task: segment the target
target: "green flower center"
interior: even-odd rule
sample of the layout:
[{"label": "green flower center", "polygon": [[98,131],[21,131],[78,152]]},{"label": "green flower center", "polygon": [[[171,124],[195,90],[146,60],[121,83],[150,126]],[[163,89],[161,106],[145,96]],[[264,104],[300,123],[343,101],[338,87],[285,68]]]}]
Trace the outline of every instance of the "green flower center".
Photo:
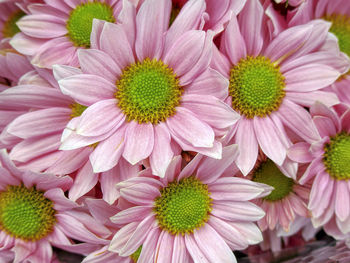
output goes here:
[{"label": "green flower center", "polygon": [[179,81],[172,69],[159,60],[146,58],[144,61],[133,64],[125,68],[120,78],[116,83],[117,89],[115,96],[118,100],[118,105],[127,117],[129,121],[134,120],[140,123],[151,123],[156,124],[165,120],[169,117],[175,114],[175,109],[180,103],[180,99],[183,91],[179,84]]},{"label": "green flower center", "polygon": [[2,32],[4,37],[4,38],[8,38],[13,37],[16,33],[20,32],[20,30],[16,24],[16,23],[19,19],[25,15],[26,14],[22,11],[21,10],[17,11],[11,15],[9,17],[5,23],[4,24]]},{"label": "green flower center", "polygon": [[262,56],[254,57],[249,56],[243,59],[242,59],[231,69],[230,76],[229,94],[232,96],[232,107],[241,114],[246,116],[248,118],[252,118],[255,116],[263,117],[278,109],[285,95],[284,87],[285,87],[284,77],[280,72],[278,67],[273,64],[268,58]]},{"label": "green flower center", "polygon": [[36,241],[45,237],[53,231],[56,222],[55,211],[53,208],[54,205],[52,201],[44,197],[44,193],[35,189],[35,186],[29,189],[23,186],[8,186],[5,191],[0,192],[0,229],[4,231],[11,236],[27,241]]},{"label": "green flower center", "polygon": [[81,116],[83,112],[87,109],[87,106],[82,105],[77,103],[74,103],[70,105],[71,111],[71,113],[70,116],[72,120],[73,118]]},{"label": "green flower center", "polygon": [[275,188],[268,196],[262,198],[263,200],[270,201],[276,201],[281,200],[290,194],[293,190],[294,181],[290,178],[286,177],[278,168],[274,163],[274,162],[268,159],[267,161],[261,163],[253,175],[253,181],[266,184]]},{"label": "green flower center", "polygon": [[326,170],[329,174],[331,176],[335,179],[340,180],[350,179],[350,134],[344,132],[336,135],[330,138],[330,142],[325,145],[324,149],[323,162],[326,168]]},{"label": "green flower center", "polygon": [[142,245],[131,255],[130,256],[130,257],[134,263],[138,263],[137,262],[140,256],[142,249]]},{"label": "green flower center", "polygon": [[155,199],[155,204],[154,211],[160,228],[165,230],[175,235],[180,233],[183,235],[187,233],[193,233],[194,230],[199,228],[207,222],[212,205],[212,200],[208,191],[208,186],[202,183],[193,176],[180,180],[169,183],[168,186],[160,190],[161,195]]},{"label": "green flower center", "polygon": [[338,39],[339,46],[341,51],[345,53],[349,56],[350,56],[350,17],[346,15],[336,14],[331,14],[333,15],[325,16],[324,19],[333,23],[329,31],[336,35]]},{"label": "green flower center", "polygon": [[115,22],[115,19],[113,15],[113,10],[110,6],[105,3],[98,2],[90,2],[79,5],[73,10],[71,12],[68,20],[66,25],[68,32],[68,36],[73,43],[77,46],[82,47],[90,47],[90,36],[92,28],[92,23],[94,18],[107,21],[108,22]]}]

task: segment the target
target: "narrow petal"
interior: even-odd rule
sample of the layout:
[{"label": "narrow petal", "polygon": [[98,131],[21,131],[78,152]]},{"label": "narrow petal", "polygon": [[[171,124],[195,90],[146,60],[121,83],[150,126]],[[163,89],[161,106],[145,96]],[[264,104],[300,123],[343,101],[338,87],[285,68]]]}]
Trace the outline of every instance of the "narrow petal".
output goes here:
[{"label": "narrow petal", "polygon": [[153,150],[150,156],[150,162],[153,174],[158,176],[162,178],[165,176],[167,169],[174,155],[174,154],[171,148],[171,136],[164,122],[154,126],[154,145]]},{"label": "narrow petal", "polygon": [[89,106],[99,101],[113,98],[115,93],[116,89],[115,85],[100,76],[87,74],[80,74],[76,75],[62,79],[58,82],[62,91],[62,93],[70,96],[76,100],[79,103],[83,105]]},{"label": "narrow petal", "polygon": [[171,234],[166,231],[163,230],[160,235],[158,239],[157,245],[155,249],[156,252],[154,258],[154,262],[165,262],[169,261],[169,254],[170,256],[173,252],[174,240],[174,235]]},{"label": "narrow petal", "polygon": [[238,113],[233,110],[230,106],[218,99],[212,96],[196,95],[191,95],[187,94],[182,97],[181,105],[196,114],[199,119],[204,121],[209,124],[213,127],[220,129],[224,129],[235,124],[240,116]]},{"label": "narrow petal", "polygon": [[260,219],[265,215],[264,211],[254,204],[249,202],[242,202],[222,201],[216,202],[215,200],[213,203],[213,209],[211,213],[216,216],[222,219],[230,221],[256,221]]},{"label": "narrow petal", "polygon": [[63,65],[54,65],[52,66],[53,70],[53,73],[56,80],[58,81],[65,78],[76,75],[81,74],[83,74],[82,73],[81,69],[69,66]]},{"label": "narrow petal", "polygon": [[135,184],[126,188],[122,188],[120,191],[121,196],[129,201],[135,204],[142,205],[148,205],[153,204],[154,198],[161,195],[160,194],[159,189],[155,187],[148,184],[142,183],[138,183],[140,184]]},{"label": "narrow petal", "polygon": [[146,214],[150,214],[152,211],[152,206],[135,206],[124,210],[109,218],[114,223],[118,225],[124,225],[128,224],[132,222],[139,222],[143,220]]},{"label": "narrow petal", "polygon": [[152,123],[143,124],[139,124],[135,121],[131,121],[128,125],[125,132],[127,134],[126,138],[125,146],[123,154],[123,157],[133,165],[146,158],[152,153],[154,145],[154,129]]},{"label": "narrow petal", "polygon": [[298,92],[289,92],[286,94],[286,98],[287,98],[296,104],[298,104],[304,107],[311,107],[316,101],[320,101],[326,105],[326,106],[331,107],[339,103],[339,101],[338,97],[335,93],[331,92],[321,91],[318,90],[306,93]]},{"label": "narrow petal", "polygon": [[236,259],[232,251],[223,239],[209,224],[206,224],[202,227],[194,232],[194,238],[200,250],[202,250],[210,262],[224,262],[237,263]]},{"label": "narrow petal", "polygon": [[348,187],[348,182],[343,180],[338,180],[336,183],[336,187],[335,192],[336,196],[335,205],[335,212],[340,221],[344,221],[348,219],[350,215],[350,195]]},{"label": "narrow petal", "polygon": [[175,235],[174,239],[172,255],[172,259],[171,263],[175,263],[180,262],[188,263],[191,262],[190,259],[190,257],[187,251],[188,250],[183,248],[186,247],[186,246],[184,237],[179,235]]},{"label": "narrow petal", "polygon": [[314,158],[309,150],[311,145],[305,142],[300,142],[295,144],[290,148],[288,150],[288,157],[292,160],[299,163],[307,163],[311,162]]},{"label": "narrow petal", "polygon": [[99,143],[95,149],[90,156],[90,160],[95,173],[104,172],[109,170],[113,168],[118,162],[123,152],[124,148],[125,141],[124,137],[125,131],[125,126],[120,128],[116,131],[110,137],[103,141]]},{"label": "narrow petal", "polygon": [[182,107],[177,107],[176,111],[177,111],[175,115],[167,119],[166,123],[171,133],[185,142],[196,147],[212,147],[214,140],[214,132],[211,127],[207,124],[201,121],[190,111]]},{"label": "narrow petal", "polygon": [[193,235],[185,235],[184,240],[185,238],[185,242],[186,248],[191,256],[194,262],[209,263],[210,263],[209,259],[207,257],[204,253],[204,251],[200,249],[195,240]]},{"label": "narrow petal", "polygon": [[238,124],[235,141],[239,146],[239,150],[240,154],[237,158],[236,163],[238,167],[244,175],[248,174],[254,166],[258,155],[258,144],[254,130],[253,124],[249,119],[241,118]]},{"label": "narrow petal", "polygon": [[106,99],[108,100],[103,100],[96,103],[86,109],[81,116],[80,121],[77,126],[76,133],[83,136],[98,136],[104,134],[121,126],[124,122],[125,116],[117,106],[116,103],[117,103],[115,99]]},{"label": "narrow petal", "polygon": [[88,74],[97,75],[107,80],[112,83],[116,83],[117,77],[121,74],[121,70],[109,55],[102,51],[93,49],[80,49],[78,52],[78,56],[80,64],[81,69],[84,73]]},{"label": "narrow petal", "polygon": [[62,189],[58,188],[48,189],[44,194],[44,196],[50,200],[53,201],[54,205],[54,207],[53,207],[56,211],[63,210],[67,210],[75,208],[79,207],[78,206],[76,203],[66,198],[64,193]]},{"label": "narrow petal", "polygon": [[157,0],[146,0],[144,4],[142,4],[137,14],[136,19],[136,26],[137,30],[135,46],[136,53],[139,60],[142,61],[147,57],[151,58],[155,58],[159,59],[163,50],[164,33],[167,29],[170,15],[171,7],[171,0],[165,0],[160,2]]},{"label": "narrow petal", "polygon": [[268,115],[264,118],[254,117],[253,121],[255,133],[258,141],[259,145],[264,153],[273,161],[278,165],[282,165],[285,159],[286,155],[286,148],[280,139],[278,132],[273,122]]},{"label": "narrow petal", "polygon": [[331,119],[321,116],[315,116],[314,118],[313,116],[313,121],[319,133],[322,138],[327,136],[329,137],[334,136],[337,132]]}]

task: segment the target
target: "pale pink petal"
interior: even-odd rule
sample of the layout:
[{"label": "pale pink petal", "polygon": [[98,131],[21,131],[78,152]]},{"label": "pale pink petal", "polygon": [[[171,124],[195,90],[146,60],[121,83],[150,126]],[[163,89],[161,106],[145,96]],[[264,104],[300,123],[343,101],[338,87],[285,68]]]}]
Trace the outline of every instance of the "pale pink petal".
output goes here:
[{"label": "pale pink petal", "polygon": [[84,201],[88,207],[89,211],[94,218],[100,222],[104,224],[108,224],[110,221],[110,217],[114,215],[120,211],[116,206],[112,206],[105,202],[104,200],[100,199],[90,198],[86,198]]},{"label": "pale pink petal", "polygon": [[38,38],[50,38],[59,37],[64,35],[68,33],[66,26],[65,28],[64,20],[57,16],[53,16],[48,14],[37,14],[33,15],[29,15],[25,16],[18,21],[17,24],[21,31],[27,35]]},{"label": "pale pink petal", "polygon": [[241,234],[237,229],[233,227],[229,224],[222,220],[212,215],[209,219],[208,224],[222,237],[232,250],[241,250],[247,248],[249,244],[247,240]]},{"label": "pale pink petal", "polygon": [[320,139],[319,135],[316,128],[312,122],[310,114],[303,108],[286,99],[285,98],[276,114],[279,115],[282,122],[298,135],[307,141],[316,141]]},{"label": "pale pink petal", "polygon": [[197,245],[193,235],[185,235],[184,240],[185,238],[185,242],[186,248],[191,256],[194,262],[209,263],[210,263],[209,259],[207,257],[204,253],[204,251],[200,249],[198,245]]},{"label": "pale pink petal", "polygon": [[13,147],[10,154],[10,158],[21,162],[25,162],[44,154],[50,153],[50,152],[58,150],[60,145],[60,140],[61,134],[52,134],[44,137],[40,139],[36,138],[30,138],[22,141]]},{"label": "pale pink petal", "polygon": [[81,116],[81,117],[76,129],[76,133],[83,136],[97,136],[105,134],[112,130],[115,130],[123,124],[125,119],[125,115],[122,112],[117,106],[117,102],[116,99],[108,99],[99,101],[86,109]]},{"label": "pale pink petal", "polygon": [[247,54],[255,57],[259,54],[263,46],[263,34],[262,29],[263,23],[262,23],[264,11],[262,6],[258,0],[249,0],[245,5],[239,16],[239,21],[241,32],[241,34],[245,40],[247,50]]},{"label": "pale pink petal", "polygon": [[174,240],[175,236],[169,233],[165,230],[163,230],[159,236],[158,239],[157,245],[155,249],[154,263],[155,262],[165,262],[169,261],[169,254],[170,256],[173,252]]},{"label": "pale pink petal", "polygon": [[334,187],[336,197],[335,202],[335,212],[337,216],[340,221],[344,221],[348,219],[350,215],[350,195],[348,187],[348,182],[344,180],[339,180],[335,183],[336,185],[335,189]]},{"label": "pale pink petal", "polygon": [[240,59],[245,58],[247,54],[246,45],[242,35],[241,36],[239,25],[237,19],[235,15],[233,15],[224,32],[222,38],[221,43],[222,47],[221,50],[224,50],[227,55],[229,58],[232,64],[236,64],[238,63]]},{"label": "pale pink petal", "polygon": [[164,123],[160,123],[154,127],[154,145],[153,150],[150,156],[150,162],[153,174],[158,176],[162,178],[165,176],[167,169],[174,155],[174,154],[171,148],[171,136],[165,124]]},{"label": "pale pink petal", "polygon": [[116,83],[117,77],[121,74],[121,70],[109,55],[102,51],[93,49],[80,49],[78,52],[78,56],[80,64],[81,70],[85,73],[99,76],[107,80],[112,83]]},{"label": "pale pink petal", "polygon": [[166,53],[173,43],[186,32],[190,30],[196,29],[200,29],[199,27],[202,17],[204,13],[206,4],[204,0],[190,0],[181,8],[180,12],[166,33],[165,44],[165,51]]},{"label": "pale pink petal", "polygon": [[235,141],[239,147],[239,155],[236,160],[236,163],[238,167],[244,175],[248,174],[254,166],[258,155],[258,144],[254,130],[252,121],[245,118],[241,118],[238,124]]},{"label": "pale pink petal", "polygon": [[254,117],[253,121],[255,133],[257,138],[258,143],[262,150],[266,155],[268,157],[278,165],[282,165],[286,156],[286,148],[283,144],[279,137],[278,131],[269,116],[262,118],[258,117]]},{"label": "pale pink petal", "polygon": [[110,137],[105,140],[100,142],[90,156],[90,160],[95,173],[104,172],[109,170],[113,168],[118,162],[123,152],[125,143],[124,141],[125,125],[116,131]]},{"label": "pale pink petal", "polygon": [[69,66],[63,65],[53,65],[52,67],[53,69],[53,73],[56,80],[58,81],[65,78],[75,75],[82,74],[82,73],[81,69]]},{"label": "pale pink petal", "polygon": [[[238,201],[247,201],[259,197],[262,193],[267,191],[268,187],[265,189],[258,184],[249,180],[241,178],[235,177],[224,177],[220,178],[213,183],[209,185],[209,190],[211,193],[211,197],[215,200]],[[270,187],[270,192],[272,189]]]},{"label": "pale pink petal", "polygon": [[182,107],[176,107],[176,114],[166,120],[167,125],[172,135],[174,135],[184,141],[184,142],[194,146],[195,147],[213,147],[214,139],[214,133],[211,127],[207,124],[198,119],[192,112]]},{"label": "pale pink petal", "polygon": [[324,104],[319,101],[317,101],[311,106],[310,111],[311,116],[321,116],[329,118],[333,123],[333,125],[338,132],[340,130],[341,124],[340,120],[337,114],[332,109],[328,107]]},{"label": "pale pink petal", "polygon": [[209,95],[214,96],[222,100],[226,99],[228,95],[228,89],[229,83],[228,79],[223,76],[214,69],[209,68],[205,71],[197,78],[190,84],[184,90],[185,94]]},{"label": "pale pink petal", "polygon": [[317,101],[322,101],[326,106],[330,107],[335,105],[339,103],[339,101],[338,97],[335,93],[331,92],[321,91],[318,90],[306,93],[300,92],[289,92],[286,94],[286,98],[287,98],[293,102],[302,106],[306,107],[310,107]]},{"label": "pale pink petal", "polygon": [[38,242],[38,244],[37,248],[33,254],[26,258],[29,262],[51,262],[52,260],[52,256],[53,252],[51,244],[48,242],[43,240],[43,241]]},{"label": "pale pink petal", "polygon": [[134,46],[135,39],[136,23],[136,3],[134,4],[130,1],[123,0],[123,4],[122,2],[123,7],[118,16],[119,20],[123,24],[125,28],[125,32],[127,35],[130,46]]},{"label": "pale pink petal", "polygon": [[[105,23],[103,30],[101,34],[101,38],[100,42],[101,50],[110,55],[113,60],[117,63],[118,67],[117,68],[120,75],[120,70],[130,65],[135,62],[133,51],[127,37],[127,34],[122,26],[110,23]],[[119,36],[117,37],[110,37],[112,36]]]},{"label": "pale pink petal", "polygon": [[230,62],[226,55],[222,54],[214,44],[213,46],[213,53],[212,60],[210,64],[211,67],[216,70],[228,79],[230,78],[230,72],[232,64]]},{"label": "pale pink petal", "polygon": [[234,144],[223,148],[222,154],[222,158],[219,160],[211,158],[205,158],[198,167],[197,174],[196,172],[196,177],[202,182],[205,184],[210,184],[216,181],[228,167],[232,164],[239,154],[237,145]]},{"label": "pale pink petal", "polygon": [[120,195],[124,198],[128,200],[128,201],[138,205],[151,205],[156,197],[161,195],[160,194],[159,189],[151,185],[144,183],[138,183],[120,190]]},{"label": "pale pink petal", "polygon": [[196,114],[199,119],[204,121],[212,126],[216,128],[223,129],[233,125],[236,123],[240,116],[237,112],[236,112],[228,105],[217,98],[212,96],[198,95],[194,95],[186,94],[182,96],[181,106],[188,109],[192,112]]},{"label": "pale pink petal", "polygon": [[265,215],[264,211],[254,204],[246,202],[218,201],[213,201],[213,204],[211,213],[216,216],[222,219],[230,221],[256,221],[260,219]]},{"label": "pale pink petal", "polygon": [[133,120],[132,122],[128,123],[125,133],[127,134],[126,138],[125,147],[123,153],[123,157],[129,162],[133,165],[146,158],[152,153],[154,145],[154,129],[152,123],[143,124],[139,124]]},{"label": "pale pink petal", "polygon": [[59,177],[54,175],[48,174],[41,174],[30,171],[26,170],[22,176],[22,180],[25,186],[29,188],[35,185],[37,189],[42,191],[46,191],[53,188],[60,188],[64,191],[66,191],[71,187],[73,180],[68,176],[61,176]]},{"label": "pale pink petal", "polygon": [[313,160],[304,173],[300,179],[299,182],[302,184],[306,183],[308,181],[314,177],[320,171],[325,169],[324,165],[322,161],[322,156]]},{"label": "pale pink petal", "polygon": [[335,135],[337,132],[331,119],[321,116],[315,116],[314,118],[313,116],[313,121],[315,124],[319,133],[322,138],[327,136],[329,137]]},{"label": "pale pink petal", "polygon": [[165,0],[160,2],[157,0],[146,0],[144,4],[142,4],[137,14],[136,19],[136,27],[137,31],[136,35],[135,48],[138,59],[141,61],[148,57],[151,58],[155,58],[159,59],[163,50],[164,33],[167,29],[170,15],[171,7],[171,0]]},{"label": "pale pink petal", "polygon": [[292,27],[286,30],[281,33],[273,40],[271,42],[266,49],[264,53],[272,61],[277,61],[279,62],[287,58],[291,55],[303,45],[310,36],[312,31],[313,27],[312,25],[304,25],[300,26]]},{"label": "pale pink petal", "polygon": [[54,205],[54,207],[53,208],[57,211],[64,210],[68,210],[79,207],[78,206],[78,205],[72,201],[66,198],[64,193],[62,189],[58,188],[48,189],[44,194],[44,198],[45,197],[50,200],[53,201]]},{"label": "pale pink petal", "polygon": [[[151,229],[148,234],[142,246],[144,249],[141,250],[141,253],[138,260],[138,263],[149,263],[152,258],[154,257],[155,250],[157,243],[157,241],[160,235],[161,231],[159,228],[155,227],[156,228]],[[183,263],[188,263],[186,262],[185,262]]]},{"label": "pale pink petal", "polygon": [[65,235],[74,239],[94,244],[106,244],[109,242],[105,240],[104,240],[88,230],[80,221],[72,216],[62,212],[56,215],[56,216],[58,223],[60,226]]},{"label": "pale pink petal", "polygon": [[62,79],[58,81],[63,94],[69,95],[73,98],[79,103],[83,105],[89,106],[99,101],[113,98],[116,90],[116,86],[109,81],[99,76],[88,74],[79,74]]},{"label": "pale pink petal", "polygon": [[13,37],[10,41],[11,46],[17,50],[19,52],[26,55],[34,55],[37,50],[46,42],[47,42],[47,39],[41,39],[30,37],[21,32],[20,32],[13,36]]},{"label": "pale pink petal", "polygon": [[105,21],[94,18],[92,24],[92,28],[90,38],[90,48],[95,49],[100,49],[100,38],[104,25],[107,22]]},{"label": "pale pink petal", "polygon": [[18,263],[23,261],[24,260],[31,254],[36,251],[37,247],[37,243],[35,242],[26,242],[19,239],[16,240],[16,244],[13,249],[13,250],[15,254],[14,262]]},{"label": "pale pink petal", "polygon": [[[119,252],[120,256],[126,256],[130,255],[138,249],[140,245],[144,242],[149,232],[152,228],[152,225],[154,225],[155,221],[154,215],[149,215],[142,221],[138,225],[136,229],[127,242],[122,248]],[[119,234],[117,233],[114,238]]]},{"label": "pale pink petal", "polygon": [[318,217],[321,216],[325,209],[327,209],[332,194],[333,188],[333,181],[329,176],[322,172],[318,173],[318,174],[313,182],[312,188],[310,194],[310,200],[308,206],[309,209],[311,210],[314,217]]},{"label": "pale pink petal", "polygon": [[301,66],[284,73],[286,84],[285,91],[303,92],[307,92],[317,90],[326,87],[334,82],[340,75],[338,71],[329,66],[320,64],[306,64],[308,65]]},{"label": "pale pink petal", "polygon": [[191,261],[190,257],[186,249],[183,248],[186,246],[184,237],[179,235],[175,235],[173,244],[172,259],[171,263],[183,262],[184,263],[190,263]]},{"label": "pale pink petal", "polygon": [[208,223],[201,227],[201,228],[194,232],[194,238],[200,250],[202,250],[210,262],[230,262],[234,263],[237,262],[235,257],[232,251],[223,239]]},{"label": "pale pink petal", "polygon": [[348,110],[342,115],[341,119],[342,129],[348,132],[349,134],[350,130],[350,110]]},{"label": "pale pink petal", "polygon": [[80,169],[74,179],[74,182],[72,186],[69,191],[69,199],[75,201],[82,196],[87,193],[96,185],[98,181],[99,175],[94,173],[93,172],[91,165],[89,161],[87,161],[84,166]]},{"label": "pale pink petal", "polygon": [[305,142],[300,142],[295,144],[290,148],[288,150],[288,157],[292,160],[299,163],[306,163],[311,162],[314,158],[309,150],[311,145]]},{"label": "pale pink petal", "polygon": [[144,216],[152,213],[152,206],[135,206],[130,208],[129,208],[118,213],[110,218],[110,220],[114,223],[118,225],[123,225],[128,224],[132,222],[139,222],[141,221],[146,217]]},{"label": "pale pink petal", "polygon": [[62,131],[66,125],[69,119],[69,115],[71,114],[71,110],[66,108],[47,108],[49,109],[44,109],[27,113],[20,116],[10,123],[10,124],[7,128],[8,132],[24,139],[28,138]]}]

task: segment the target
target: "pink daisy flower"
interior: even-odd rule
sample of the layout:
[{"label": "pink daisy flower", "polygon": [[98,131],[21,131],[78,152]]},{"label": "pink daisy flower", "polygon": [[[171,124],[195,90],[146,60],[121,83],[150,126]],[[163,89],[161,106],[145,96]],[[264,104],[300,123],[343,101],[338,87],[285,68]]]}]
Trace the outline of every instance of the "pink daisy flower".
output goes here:
[{"label": "pink daisy flower", "polygon": [[140,167],[131,165],[122,158],[118,164],[111,170],[101,173],[94,173],[88,156],[94,151],[94,145],[89,145],[78,149],[67,151],[59,150],[61,137],[64,129],[71,120],[79,117],[86,107],[76,103],[69,97],[62,94],[50,71],[44,70],[38,70],[41,75],[36,71],[32,71],[21,78],[20,85],[7,90],[0,94],[0,108],[5,115],[2,115],[4,129],[0,135],[0,139],[7,148],[11,149],[10,158],[15,161],[19,167],[29,169],[33,171],[50,173],[62,175],[70,174],[74,178],[74,182],[69,190],[69,198],[74,201],[89,192],[99,181],[104,200],[112,204],[118,197],[115,184],[134,175],[139,171]]},{"label": "pink daisy flower", "polygon": [[264,212],[249,200],[269,194],[271,190],[269,186],[252,182],[243,178],[223,177],[222,174],[237,156],[237,146],[231,146],[223,149],[223,156],[221,161],[198,155],[185,167],[181,171],[181,156],[174,158],[167,170],[164,178],[152,177],[149,169],[143,171],[136,177],[117,184],[121,197],[119,204],[122,210],[110,219],[121,228],[112,239],[109,249],[121,256],[130,256],[142,246],[139,262],[151,261],[162,262],[237,262],[231,250],[244,249],[250,244],[256,244],[262,240],[261,232],[253,222],[264,216]]},{"label": "pink daisy flower", "polygon": [[[211,66],[219,71],[230,81],[228,103],[241,114],[241,118],[232,128],[226,137],[226,142],[239,144],[240,154],[236,163],[244,175],[248,174],[254,166],[257,159],[259,147],[266,156],[278,165],[282,165],[286,156],[286,150],[292,144],[284,128],[289,129],[306,140],[315,140],[319,138],[315,127],[311,121],[311,116],[303,107],[309,106],[316,100],[326,101],[330,105],[338,104],[338,100],[335,94],[320,90],[334,82],[341,74],[335,68],[328,65],[331,59],[337,65],[344,62],[336,54],[331,52],[323,53],[319,48],[327,40],[330,24],[319,20],[303,25],[289,28],[272,38],[267,27],[267,23],[262,22],[267,19],[264,13],[264,9],[258,0],[249,0],[238,17],[234,16],[223,33],[220,48],[214,52]],[[252,24],[255,25],[252,31]]]},{"label": "pink daisy flower", "polygon": [[[59,0],[44,0],[44,4],[32,4],[27,7],[32,12],[16,22],[21,32],[16,37],[11,40],[11,45],[21,53],[32,57],[32,63],[40,67],[50,68],[54,64],[78,65],[76,50],[90,48],[90,36],[93,19],[96,18],[100,19],[95,26],[101,27],[105,21],[122,23],[132,17],[131,10],[131,4],[128,0],[123,2],[118,0],[106,0],[95,1],[85,0],[81,1]],[[97,37],[92,34],[92,38]]]},{"label": "pink daisy flower", "polygon": [[[275,163],[262,154],[260,154],[259,159],[254,168],[247,178],[253,181],[269,185],[275,189],[267,196],[254,200],[253,202],[263,209],[267,215],[258,221],[258,225],[262,231],[268,230],[274,230],[277,228],[282,228],[288,232],[292,223],[297,216],[305,217],[309,217],[309,212],[307,208],[308,197],[310,189],[309,185],[301,186],[296,180],[291,178],[290,171],[288,171],[288,165],[277,166]],[[297,170],[297,167],[292,167],[296,170]]]},{"label": "pink daisy flower", "polygon": [[350,125],[350,108],[342,116],[338,116],[334,111],[319,102],[311,107],[310,112],[320,135],[320,139],[309,142],[301,142],[294,145],[289,149],[288,154],[289,158],[300,163],[310,163],[300,180],[301,185],[313,180],[308,207],[312,213],[312,221],[315,227],[326,225],[325,228],[330,230],[338,227],[343,234],[350,232],[350,185],[348,179],[350,179]]},{"label": "pink daisy flower", "polygon": [[[181,150],[195,151],[216,158],[221,158],[221,144],[216,137],[224,135],[226,129],[237,121],[238,115],[220,99],[227,97],[227,81],[217,72],[209,67],[212,49],[212,33],[194,30],[189,30],[179,36],[176,30],[181,24],[174,24],[168,29],[171,1],[163,1],[161,5],[156,0],[146,0],[133,18],[137,26],[133,42],[127,38],[127,26],[105,23],[103,29],[93,28],[93,33],[101,37],[92,43],[92,49],[79,51],[78,56],[81,67],[82,75],[77,69],[66,66],[54,66],[54,72],[63,93],[71,96],[78,103],[88,107],[78,119],[73,119],[67,127],[62,137],[61,150],[70,150],[95,143],[99,143],[90,157],[94,172],[102,172],[114,167],[122,155],[130,164],[135,164],[148,157],[154,175],[164,176],[165,171],[173,156]],[[67,71],[72,76],[63,78]]]},{"label": "pink daisy flower", "polygon": [[[46,174],[39,174],[26,170],[19,170],[9,159],[5,150],[1,150],[0,155],[1,172],[0,181],[0,249],[5,250],[10,249],[14,252],[15,256],[14,262],[51,262],[52,256],[52,246],[54,246],[78,253],[85,253],[93,251],[102,242],[108,242],[102,238],[110,235],[109,230],[97,222],[89,215],[81,210],[76,204],[65,197],[64,191],[68,190],[72,182],[71,178],[66,176],[62,177]],[[74,244],[70,238],[88,243]]]}]

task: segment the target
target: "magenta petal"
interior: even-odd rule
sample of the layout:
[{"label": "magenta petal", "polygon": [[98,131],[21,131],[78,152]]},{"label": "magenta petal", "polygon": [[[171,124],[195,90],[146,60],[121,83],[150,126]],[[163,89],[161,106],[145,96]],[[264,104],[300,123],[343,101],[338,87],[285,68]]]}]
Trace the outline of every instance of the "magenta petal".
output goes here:
[{"label": "magenta petal", "polygon": [[167,29],[170,15],[171,7],[171,1],[169,0],[160,1],[156,0],[146,0],[141,6],[137,14],[136,19],[136,27],[137,31],[136,35],[135,48],[138,59],[141,61],[148,57],[152,59],[153,58],[159,59],[163,50],[164,33]]},{"label": "magenta petal", "polygon": [[124,148],[124,139],[125,127],[121,127],[116,131],[108,138],[98,144],[96,148],[90,156],[90,160],[95,173],[104,172],[109,170],[113,168],[118,162],[123,152]]},{"label": "magenta petal", "polygon": [[82,71],[87,74],[97,75],[107,80],[112,83],[116,83],[117,77],[121,74],[121,70],[109,55],[102,51],[93,49],[80,49],[78,52],[78,56],[81,68]]},{"label": "magenta petal", "polygon": [[210,262],[229,262],[233,263],[237,262],[235,257],[232,251],[223,239],[209,224],[206,224],[194,232],[194,238],[200,250],[202,250]]},{"label": "magenta petal", "polygon": [[119,108],[118,108],[116,99],[108,99],[99,101],[86,109],[81,116],[81,117],[76,129],[76,133],[83,136],[97,136],[105,134],[112,130],[114,130],[121,126],[124,122],[125,116]]},{"label": "magenta petal", "polygon": [[154,147],[152,152],[150,156],[150,162],[153,174],[163,178],[170,163],[174,155],[174,154],[171,148],[171,137],[169,131],[164,123],[160,123],[154,127]]},{"label": "magenta petal", "polygon": [[83,167],[79,170],[74,180],[74,182],[72,186],[69,191],[69,198],[74,201],[75,201],[79,198],[87,193],[96,185],[98,181],[99,175],[94,173],[93,172],[91,165],[89,161],[87,161]]},{"label": "magenta petal", "polygon": [[171,133],[185,142],[196,147],[213,147],[214,139],[214,132],[210,126],[199,119],[189,110],[182,107],[176,107],[176,114],[166,120],[167,125]]},{"label": "magenta petal", "polygon": [[264,153],[273,161],[278,165],[282,165],[286,156],[286,148],[282,141],[280,140],[277,128],[268,115],[264,118],[254,117],[253,121],[255,133],[258,141],[259,145]]},{"label": "magenta petal", "polygon": [[127,134],[126,139],[123,155],[124,158],[133,165],[146,158],[152,153],[154,146],[154,129],[152,123],[143,124],[139,124],[133,120],[132,122],[128,123],[125,133]]},{"label": "magenta petal", "polygon": [[239,146],[239,155],[236,161],[238,167],[244,175],[248,174],[254,166],[258,155],[258,145],[256,137],[254,130],[252,121],[248,119],[241,118],[238,124],[235,141]]},{"label": "magenta petal", "polygon": [[342,115],[341,119],[342,129],[348,132],[349,134],[350,130],[350,110],[348,110]]},{"label": "magenta petal", "polygon": [[260,1],[256,0],[251,0],[246,3],[243,9],[240,14],[239,18],[239,22],[241,30],[241,33],[245,40],[247,50],[247,54],[253,56],[257,56],[260,52],[263,46],[263,35],[262,26],[264,11]]},{"label": "magenta petal", "polygon": [[86,74],[79,74],[62,79],[58,81],[58,82],[63,94],[69,95],[73,98],[79,103],[83,105],[89,106],[99,101],[113,98],[115,93],[116,89],[115,85],[109,81],[101,77],[96,75]]}]

